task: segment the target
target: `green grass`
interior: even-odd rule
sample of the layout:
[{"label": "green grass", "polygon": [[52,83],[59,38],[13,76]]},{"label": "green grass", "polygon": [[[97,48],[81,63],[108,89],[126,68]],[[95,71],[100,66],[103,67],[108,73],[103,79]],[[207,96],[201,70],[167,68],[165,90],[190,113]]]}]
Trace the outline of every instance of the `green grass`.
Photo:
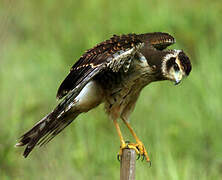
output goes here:
[{"label": "green grass", "polygon": [[[105,1],[101,0],[81,1],[8,1],[0,0],[0,130],[0,179],[82,179],[111,180],[119,178],[119,163],[116,159],[116,155],[119,149],[119,141],[112,123],[105,114],[102,106],[86,114],[79,116],[75,122],[45,147],[35,149],[31,156],[25,159],[21,156],[23,148],[17,149],[13,147],[18,137],[51,110],[57,103],[55,97],[58,86],[65,77],[72,65],[84,51],[102,40],[109,38],[112,34],[137,33],[160,31],[168,32],[176,37],[177,43],[171,48],[182,49],[190,56],[193,65],[193,69],[189,77],[178,87],[169,82],[153,83],[143,90],[131,119],[131,123],[149,151],[152,162],[151,168],[144,162],[137,161],[136,175],[137,179],[167,179],[172,180],[195,179],[222,179],[222,145],[221,141],[222,133],[222,72],[222,27],[221,20],[222,4],[220,0],[214,1],[201,0],[193,1],[160,0],[154,1],[141,0],[137,1]],[[122,127],[124,134],[131,140],[133,140],[126,128]]]}]

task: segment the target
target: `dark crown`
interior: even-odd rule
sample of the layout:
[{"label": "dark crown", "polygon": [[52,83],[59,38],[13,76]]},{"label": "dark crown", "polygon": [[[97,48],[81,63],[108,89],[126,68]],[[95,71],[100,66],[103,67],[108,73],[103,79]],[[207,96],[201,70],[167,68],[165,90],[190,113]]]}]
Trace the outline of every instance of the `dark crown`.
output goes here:
[{"label": "dark crown", "polygon": [[187,76],[188,76],[192,68],[190,60],[185,54],[183,51],[181,51],[178,56],[181,63],[184,68],[184,70]]}]

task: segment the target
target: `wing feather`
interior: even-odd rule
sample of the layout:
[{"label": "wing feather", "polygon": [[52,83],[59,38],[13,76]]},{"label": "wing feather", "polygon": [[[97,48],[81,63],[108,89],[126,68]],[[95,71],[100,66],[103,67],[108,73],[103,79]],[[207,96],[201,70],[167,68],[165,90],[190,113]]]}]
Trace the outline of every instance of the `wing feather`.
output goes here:
[{"label": "wing feather", "polygon": [[167,33],[157,32],[153,32],[155,33],[150,33],[142,34],[138,35],[140,39],[146,43],[146,44],[151,46],[158,50],[162,50],[175,43],[176,41],[174,37]]},{"label": "wing feather", "polygon": [[[85,84],[85,80],[90,73],[90,78],[92,78],[100,72],[105,70],[109,68],[114,72],[118,72],[125,62],[129,63],[123,71],[127,71],[130,65],[130,63],[136,53],[145,43],[145,46],[157,49],[158,50],[162,50],[176,42],[175,41],[174,37],[166,33],[156,32],[154,33],[149,33],[137,35],[135,34],[131,34],[118,36],[114,35],[108,40],[102,42],[98,44],[94,47],[86,51],[80,58],[72,67],[69,74],[62,83],[59,88],[57,94],[57,98],[61,99],[65,96],[76,87],[82,87],[81,83]],[[96,71],[93,70],[96,69]]]},{"label": "wing feather", "polygon": [[[97,45],[93,48],[86,51],[80,58],[72,67],[68,75],[62,83],[59,88],[57,94],[57,98],[61,99],[76,87],[82,87],[81,83],[84,82],[84,84],[89,81],[96,75],[100,72],[105,70],[110,69],[115,72],[116,72],[121,68],[125,61],[134,56],[137,51],[141,48],[143,44],[141,40],[137,38],[137,35],[133,34],[126,35],[118,36],[115,35],[110,39],[103,42]],[[90,74],[90,79],[87,78]]]}]

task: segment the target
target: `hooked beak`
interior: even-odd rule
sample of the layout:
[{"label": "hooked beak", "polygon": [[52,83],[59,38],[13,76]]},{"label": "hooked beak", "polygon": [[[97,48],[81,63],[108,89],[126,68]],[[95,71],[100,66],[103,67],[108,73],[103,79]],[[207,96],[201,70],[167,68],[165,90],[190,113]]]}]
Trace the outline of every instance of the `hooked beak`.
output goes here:
[{"label": "hooked beak", "polygon": [[181,71],[176,71],[174,74],[175,81],[175,85],[178,85],[181,81],[183,77],[183,75]]}]

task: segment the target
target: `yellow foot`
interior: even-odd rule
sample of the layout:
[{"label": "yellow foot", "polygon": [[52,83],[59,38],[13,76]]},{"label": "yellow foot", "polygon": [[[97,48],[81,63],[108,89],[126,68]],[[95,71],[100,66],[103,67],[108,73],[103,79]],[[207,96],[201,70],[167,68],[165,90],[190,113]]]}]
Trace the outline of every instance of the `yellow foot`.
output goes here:
[{"label": "yellow foot", "polygon": [[128,144],[128,148],[136,150],[136,151],[138,155],[143,157],[142,159],[143,161],[145,157],[146,159],[146,161],[150,163],[150,159],[146,150],[145,147],[142,142],[137,142],[139,143],[130,143]]},{"label": "yellow foot", "polygon": [[118,153],[117,158],[120,162],[121,157],[123,153],[123,150],[128,148],[128,146],[125,142],[121,142],[123,143],[121,144],[119,154]]},{"label": "yellow foot", "polygon": [[142,156],[142,159],[143,161],[145,157],[146,159],[146,161],[150,163],[151,166],[151,162],[146,150],[142,142],[140,141],[137,142],[139,143],[127,143],[127,144],[125,143],[121,144],[120,149],[120,151],[117,157],[119,161],[121,156],[122,156],[123,150],[124,149],[134,149],[139,156],[138,157],[139,160],[140,156]]}]

